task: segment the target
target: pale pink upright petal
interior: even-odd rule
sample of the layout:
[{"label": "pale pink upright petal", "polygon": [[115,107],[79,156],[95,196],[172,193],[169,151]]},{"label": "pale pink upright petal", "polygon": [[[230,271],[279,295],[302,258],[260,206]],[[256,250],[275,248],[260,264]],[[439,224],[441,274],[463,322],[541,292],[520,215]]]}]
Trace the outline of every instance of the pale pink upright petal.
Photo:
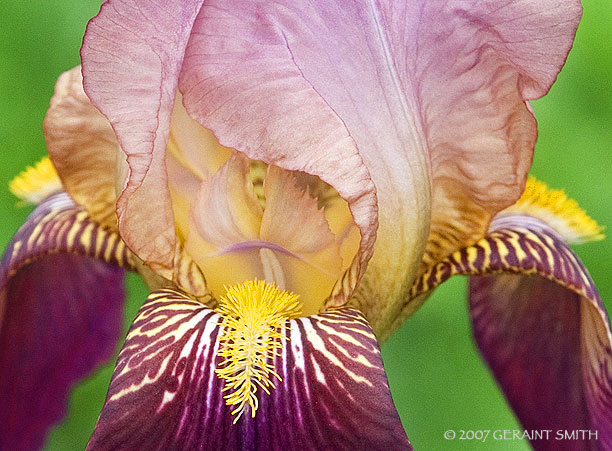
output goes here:
[{"label": "pale pink upright petal", "polygon": [[204,126],[213,130],[223,145],[237,148],[251,157],[285,168],[313,173],[336,188],[349,203],[362,236],[360,257],[362,264],[370,257],[376,223],[375,195],[369,177],[377,187],[380,226],[374,256],[359,289],[360,306],[379,331],[401,312],[398,300],[405,296],[416,274],[430,226],[439,251],[429,250],[434,259],[483,234],[490,216],[514,201],[520,194],[535,139],[535,123],[525,100],[541,96],[553,81],[569,50],[580,13],[577,0],[453,2],[437,0],[378,2],[328,0],[307,2],[279,1],[210,0],[201,8],[186,52],[180,86],[188,113]]},{"label": "pale pink upright petal", "polygon": [[378,207],[386,219],[381,225],[378,240],[390,248],[387,255],[379,255],[377,266],[386,269],[379,274],[380,289],[371,299],[373,303],[397,295],[405,281],[413,277],[424,247],[422,237],[428,232],[429,188],[426,156],[422,150],[420,127],[414,124],[417,109],[412,104],[404,110],[404,95],[395,82],[393,72],[385,69],[386,51],[370,9],[362,2],[230,2],[210,1],[200,11],[187,51],[180,86],[187,111],[204,126],[213,129],[223,145],[237,148],[249,156],[287,169],[303,171],[317,176],[334,187],[349,204],[362,237],[359,259],[363,266],[371,256],[377,222],[377,205],[371,173],[380,197]]},{"label": "pale pink upright petal", "polygon": [[[544,95],[554,81],[570,49],[581,12],[580,2],[576,0],[516,1],[495,1],[423,2],[416,26],[406,25],[398,11],[388,9],[383,12],[385,28],[399,30],[407,44],[396,49],[400,64],[399,73],[417,81],[421,110],[430,154],[432,177],[432,222],[426,262],[436,261],[462,246],[473,242],[482,236],[493,214],[514,202],[522,193],[537,133],[535,120],[526,101]],[[408,42],[414,42],[412,51]]]},{"label": "pale pink upright petal", "polygon": [[100,12],[88,25],[81,54],[82,58],[85,90],[95,106],[109,119],[127,156],[129,174],[117,206],[120,232],[132,250],[159,271],[168,275],[172,265],[175,243],[174,225],[169,192],[166,183],[165,152],[169,131],[171,113],[174,105],[177,84],[185,47],[202,0],[187,0],[169,3],[138,0],[108,0],[102,6]]}]

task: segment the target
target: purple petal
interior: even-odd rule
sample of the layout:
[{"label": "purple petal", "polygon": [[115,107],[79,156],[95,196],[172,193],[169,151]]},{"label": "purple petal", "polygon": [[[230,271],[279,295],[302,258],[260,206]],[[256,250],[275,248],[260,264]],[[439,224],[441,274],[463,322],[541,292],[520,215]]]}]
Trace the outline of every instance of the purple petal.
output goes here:
[{"label": "purple petal", "polygon": [[[535,276],[498,275],[470,278],[470,304],[476,342],[524,428],[530,430],[552,430],[549,439],[531,441],[535,449],[589,449],[598,443],[602,445],[610,440],[610,427],[597,424],[601,412],[597,412],[592,422],[588,404],[593,402],[586,384],[597,382],[597,378],[583,374],[590,371],[590,366],[581,349],[582,345],[598,348],[600,343],[585,340],[581,331],[581,311],[589,307],[583,304],[579,295],[554,282]],[[585,430],[597,431],[598,440],[589,441],[560,441],[556,439],[556,432],[564,431]],[[605,397],[609,403],[612,399],[609,392]],[[588,327],[596,326],[587,319]],[[605,349],[609,352],[609,341]]]},{"label": "purple petal", "polygon": [[[0,450],[34,450],[42,447],[48,429],[65,415],[69,390],[74,384],[112,356],[121,332],[123,293],[123,270],[114,265],[128,260],[125,248],[115,235],[104,229],[96,229],[97,225],[63,193],[50,197],[37,207],[14,237],[3,256],[0,271],[0,419]],[[107,250],[110,264],[91,257],[104,256]]]},{"label": "purple petal", "polygon": [[234,425],[230,407],[223,400],[223,382],[214,372],[218,359],[216,355],[219,344],[221,315],[175,291],[162,290],[152,294],[137,316],[119,358],[104,407],[88,448],[92,450],[143,449],[151,450],[232,449],[266,450],[313,449],[411,449],[391,399],[376,340],[369,326],[356,310],[341,310],[291,321],[291,328],[287,332],[289,340],[275,361],[275,369],[282,379],[269,394],[258,392],[259,408],[254,419],[245,413]]},{"label": "purple petal", "polygon": [[[443,261],[431,267],[415,285],[413,293],[430,290],[453,274],[470,274],[470,305],[476,342],[525,429],[532,430],[552,430],[549,439],[533,440],[532,445],[537,449],[590,449],[594,447],[612,449],[612,341],[608,316],[596,288],[585,267],[559,234],[539,220],[521,215],[501,216],[492,223],[488,235],[474,245],[456,252]],[[557,440],[556,431],[584,430],[593,432],[580,435],[580,440]]]}]

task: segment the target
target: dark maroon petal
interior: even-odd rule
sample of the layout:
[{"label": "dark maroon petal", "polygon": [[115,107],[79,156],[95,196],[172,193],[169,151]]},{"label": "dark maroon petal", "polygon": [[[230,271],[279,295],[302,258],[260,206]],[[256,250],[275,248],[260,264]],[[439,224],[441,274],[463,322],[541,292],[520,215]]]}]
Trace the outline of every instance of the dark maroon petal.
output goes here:
[{"label": "dark maroon petal", "polygon": [[249,450],[346,450],[411,449],[391,399],[376,339],[362,315],[354,310],[346,309],[291,321],[286,334],[289,339],[273,364],[281,379],[269,395],[258,391],[259,407],[253,420],[247,412],[233,425],[232,408],[225,404],[222,391],[225,383],[213,372],[220,359],[216,355],[219,345],[221,315],[175,291],[161,290],[152,294],[137,316],[119,358],[104,407],[88,448],[92,450],[194,450],[198,449]]},{"label": "dark maroon petal", "polygon": [[[414,292],[428,291],[454,274],[470,274],[470,306],[476,342],[523,426],[528,430],[550,430],[549,439],[531,440],[534,448],[540,450],[563,450],[612,449],[612,341],[608,317],[595,286],[583,264],[560,236],[551,228],[538,220],[519,215],[499,217],[493,222],[486,237],[472,246],[458,251],[431,268],[415,283]],[[566,440],[558,440],[557,431],[583,431]]]},{"label": "dark maroon petal", "polygon": [[343,309],[292,321],[289,345],[277,360],[276,367],[284,382],[273,392],[271,397],[262,397],[257,425],[252,429],[262,450],[266,443],[275,443],[274,449],[296,449],[296,444],[302,444],[300,449],[369,450],[411,449],[392,400],[383,366],[377,341],[367,321],[357,310]]},{"label": "dark maroon petal", "polygon": [[[589,307],[582,304],[580,296],[558,284],[536,276],[499,275],[470,278],[470,304],[476,341],[482,353],[525,429],[532,430],[553,429],[548,440],[532,440],[535,449],[570,450],[592,449],[597,444],[610,443],[610,427],[603,424],[601,428],[591,420],[586,383],[597,381],[589,376],[584,380],[583,371],[591,371],[582,353],[581,310]],[[556,431],[596,430],[598,440],[572,440],[560,441],[556,439]],[[599,347],[597,343],[586,341],[583,345]],[[598,420],[603,412],[599,411],[593,420]],[[609,391],[605,397],[609,403],[611,399]],[[611,414],[609,405],[607,415]]]},{"label": "dark maroon petal", "polygon": [[[0,419],[0,450],[33,450],[42,448],[47,430],[65,415],[69,390],[76,382],[112,356],[121,332],[123,291],[123,270],[115,266],[118,262],[126,262],[129,258],[124,246],[114,233],[98,228],[64,193],[52,196],[37,207],[14,237],[4,253],[0,269]],[[106,255],[112,265],[93,257]]]}]

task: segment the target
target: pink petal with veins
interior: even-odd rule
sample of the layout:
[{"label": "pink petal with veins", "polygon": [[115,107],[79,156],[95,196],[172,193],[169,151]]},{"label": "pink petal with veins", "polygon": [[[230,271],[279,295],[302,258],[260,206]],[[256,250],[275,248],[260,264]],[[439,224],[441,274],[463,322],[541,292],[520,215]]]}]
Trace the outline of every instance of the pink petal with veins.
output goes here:
[{"label": "pink petal with veins", "polygon": [[140,0],[120,1],[107,0],[102,6],[100,12],[88,25],[81,51],[85,90],[92,102],[109,120],[127,157],[129,174],[117,205],[120,234],[135,253],[163,275],[171,276],[176,239],[170,197],[166,182],[165,155],[177,85],[185,48],[202,1],[183,1],[165,4]]}]

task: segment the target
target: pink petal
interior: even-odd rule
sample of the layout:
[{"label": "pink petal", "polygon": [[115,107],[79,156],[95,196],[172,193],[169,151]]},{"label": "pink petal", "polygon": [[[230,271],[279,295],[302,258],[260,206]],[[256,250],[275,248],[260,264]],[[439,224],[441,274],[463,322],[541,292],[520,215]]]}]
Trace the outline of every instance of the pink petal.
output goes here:
[{"label": "pink petal", "polygon": [[349,203],[362,234],[361,263],[370,257],[376,223],[375,197],[368,177],[376,184],[380,222],[375,256],[371,259],[368,280],[360,285],[363,310],[367,313],[386,304],[386,311],[376,313],[375,331],[398,314],[399,305],[415,276],[430,225],[441,252],[430,251],[431,257],[443,256],[485,232],[486,222],[494,213],[513,202],[520,194],[535,138],[535,122],[524,100],[543,95],[554,79],[570,47],[581,9],[577,1],[451,3],[438,1],[368,3],[361,2],[208,1],[200,11],[186,52],[180,86],[188,113],[204,126],[213,130],[223,144],[244,151],[249,157],[318,176],[336,188]]},{"label": "pink petal", "polygon": [[[89,27],[82,52],[87,93],[113,124],[132,170],[126,190],[119,201],[120,227],[131,247],[144,258],[159,261],[158,269],[169,268],[174,239],[162,157],[179,70],[186,109],[197,122],[213,131],[224,146],[235,148],[255,159],[316,175],[334,187],[349,203],[362,237],[360,253],[346,280],[349,291],[354,287],[372,254],[376,227],[380,223],[376,253],[371,261],[368,280],[360,285],[360,304],[367,316],[377,317],[372,327],[379,331],[400,313],[401,302],[415,278],[430,227],[432,232],[429,258],[442,256],[484,232],[487,219],[519,196],[535,137],[534,120],[524,100],[542,95],[553,81],[568,52],[581,10],[577,1],[489,1],[481,3],[433,1],[375,3],[324,1],[312,3],[212,0],[201,7],[180,1],[177,13],[147,3],[136,9],[131,1],[109,0]],[[378,216],[374,183],[378,194]]]},{"label": "pink petal", "polygon": [[102,6],[100,13],[88,25],[82,49],[82,56],[85,90],[95,106],[109,119],[117,135],[118,140],[127,157],[129,175],[117,204],[120,231],[125,241],[135,253],[163,275],[170,278],[175,248],[174,222],[169,193],[166,184],[165,151],[169,133],[170,118],[176,95],[176,88],[184,50],[191,31],[191,26],[203,1],[183,1],[170,4],[138,0],[126,1],[107,0]]},{"label": "pink petal", "polygon": [[581,12],[580,2],[575,0],[550,1],[486,1],[470,7],[468,2],[428,4],[421,12],[419,24],[420,36],[413,76],[419,80],[422,101],[421,105],[431,157],[432,183],[432,222],[426,258],[431,261],[439,260],[463,245],[473,242],[484,234],[489,221],[495,213],[514,202],[522,193],[537,134],[535,120],[525,100],[539,98],[547,92],[564,62],[571,45]]}]

